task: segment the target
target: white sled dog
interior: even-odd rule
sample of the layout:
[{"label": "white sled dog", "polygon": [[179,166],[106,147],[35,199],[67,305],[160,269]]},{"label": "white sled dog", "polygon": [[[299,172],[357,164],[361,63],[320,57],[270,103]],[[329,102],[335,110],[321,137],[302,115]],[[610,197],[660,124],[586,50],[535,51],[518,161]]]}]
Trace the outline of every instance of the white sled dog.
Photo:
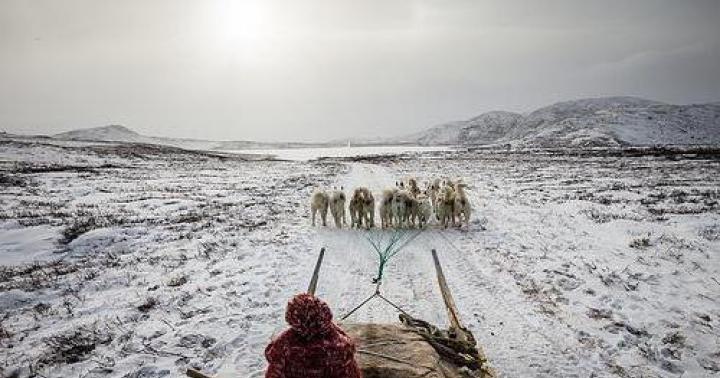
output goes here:
[{"label": "white sled dog", "polygon": [[346,214],[345,207],[346,197],[342,187],[341,186],[340,190],[334,190],[330,197],[330,212],[334,220],[336,228],[341,228],[347,224],[346,219]]},{"label": "white sled dog", "polygon": [[451,226],[455,226],[454,210],[455,200],[455,191],[450,185],[445,185],[441,191],[440,197],[438,198],[437,213],[438,220],[439,220],[442,227],[447,228],[449,223],[453,225]]},{"label": "white sled dog", "polygon": [[381,227],[384,229],[392,227],[393,217],[392,201],[394,193],[398,190],[394,188],[392,189],[387,189],[383,190],[382,195],[381,201],[379,207],[380,216],[381,222]]},{"label": "white sled dog", "polygon": [[430,199],[433,211],[437,213],[437,198],[439,194],[440,190],[440,179],[435,178],[428,186],[425,193]]},{"label": "white sled dog", "polygon": [[365,187],[360,187],[359,189],[362,194],[363,201],[362,214],[364,218],[363,220],[367,229],[369,229],[375,226],[374,222],[375,212],[375,201],[373,196],[371,192]]},{"label": "white sled dog", "polygon": [[364,200],[362,191],[357,187],[353,192],[353,194],[349,203],[349,209],[351,221],[350,228],[361,228],[363,223],[363,218]]},{"label": "white sled dog", "polygon": [[471,205],[467,197],[465,192],[466,184],[459,182],[456,185],[455,197],[454,210],[454,214],[458,221],[460,228],[464,222],[469,230],[469,226],[471,211]]},{"label": "white sled dog", "polygon": [[327,225],[326,221],[328,209],[329,202],[329,198],[326,192],[321,190],[316,190],[311,198],[311,206],[312,222],[312,226],[315,226],[316,222],[316,215],[319,211],[322,222],[322,225],[325,226]]},{"label": "white sled dog", "polygon": [[404,227],[405,224],[408,220],[409,215],[408,212],[408,204],[411,198],[408,192],[404,190],[399,190],[394,193],[391,205],[393,220],[394,218],[393,225],[398,228]]},{"label": "white sled dog", "polygon": [[430,220],[432,215],[432,208],[429,199],[426,195],[420,194],[417,199],[414,199],[415,203],[414,207],[416,212],[415,215],[417,219],[417,224],[419,228],[425,228]]}]

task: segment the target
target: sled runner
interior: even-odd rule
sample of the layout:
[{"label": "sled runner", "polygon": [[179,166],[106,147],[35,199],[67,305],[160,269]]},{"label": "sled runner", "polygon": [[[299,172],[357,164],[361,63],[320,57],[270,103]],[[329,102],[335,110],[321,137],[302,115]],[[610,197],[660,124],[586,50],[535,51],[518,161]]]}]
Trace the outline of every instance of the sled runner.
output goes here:
[{"label": "sled runner", "polygon": [[[358,346],[356,358],[365,378],[496,378],[495,372],[489,367],[487,359],[470,330],[463,325],[440,263],[437,252],[431,251],[437,276],[438,283],[449,320],[449,328],[444,330],[411,315],[384,297],[381,292],[381,279],[374,280],[376,285],[374,293],[347,314],[341,317],[340,327],[355,340]],[[390,304],[399,312],[399,324],[354,323],[345,321],[356,311],[374,298],[378,298]],[[310,294],[315,294],[325,253],[325,248],[321,248],[307,291]],[[189,369],[187,375],[194,378],[211,378],[201,373]]]}]

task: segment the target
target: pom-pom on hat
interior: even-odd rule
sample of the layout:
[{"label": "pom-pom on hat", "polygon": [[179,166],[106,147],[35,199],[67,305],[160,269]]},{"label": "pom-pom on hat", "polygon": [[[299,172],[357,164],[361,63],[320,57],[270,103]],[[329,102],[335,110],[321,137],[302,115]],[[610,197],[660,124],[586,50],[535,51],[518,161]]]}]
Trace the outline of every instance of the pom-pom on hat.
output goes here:
[{"label": "pom-pom on hat", "polygon": [[325,302],[310,294],[305,293],[294,296],[288,303],[285,318],[290,327],[300,336],[307,339],[311,339],[322,335],[328,332],[332,327],[332,313],[329,307]]}]

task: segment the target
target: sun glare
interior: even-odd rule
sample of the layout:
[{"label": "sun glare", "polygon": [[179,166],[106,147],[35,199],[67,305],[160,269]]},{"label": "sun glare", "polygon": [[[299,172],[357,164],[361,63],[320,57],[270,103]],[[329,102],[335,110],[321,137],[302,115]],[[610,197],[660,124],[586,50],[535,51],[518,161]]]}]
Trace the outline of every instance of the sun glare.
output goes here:
[{"label": "sun glare", "polygon": [[265,42],[271,33],[271,18],[267,3],[262,1],[250,0],[218,0],[213,20],[219,38],[226,46],[231,48],[244,47],[250,47]]}]

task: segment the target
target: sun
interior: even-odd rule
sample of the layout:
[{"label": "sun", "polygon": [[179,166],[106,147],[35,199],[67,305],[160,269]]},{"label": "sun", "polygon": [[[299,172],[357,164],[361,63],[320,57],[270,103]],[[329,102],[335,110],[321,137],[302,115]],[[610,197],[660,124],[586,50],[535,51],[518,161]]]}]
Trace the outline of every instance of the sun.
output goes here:
[{"label": "sun", "polygon": [[268,3],[261,0],[216,0],[212,23],[217,35],[220,40],[229,47],[246,48],[265,43],[270,36],[272,31],[272,22],[271,14]]}]

